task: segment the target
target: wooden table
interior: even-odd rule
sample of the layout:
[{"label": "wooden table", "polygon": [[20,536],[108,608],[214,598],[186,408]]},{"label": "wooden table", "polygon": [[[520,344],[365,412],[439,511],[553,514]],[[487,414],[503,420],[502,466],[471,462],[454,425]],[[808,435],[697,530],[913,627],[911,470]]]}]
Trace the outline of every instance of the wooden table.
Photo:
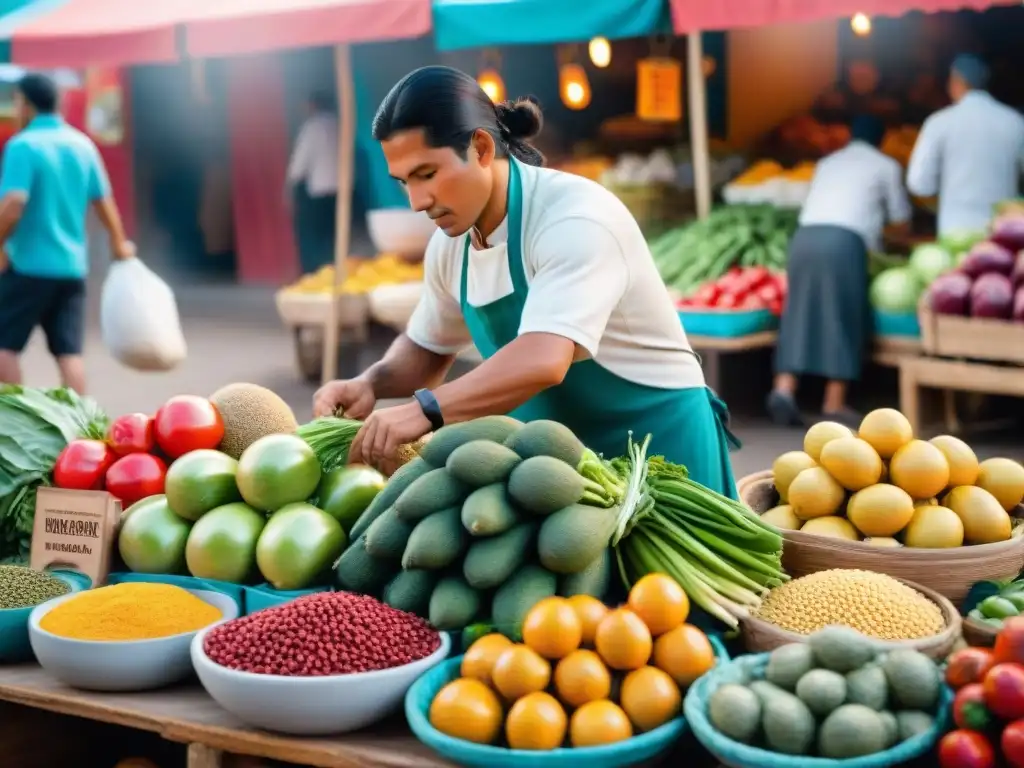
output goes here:
[{"label": "wooden table", "polygon": [[[153,733],[169,741],[188,745],[188,768],[222,768],[226,754],[250,756],[321,768],[448,768],[454,764],[440,758],[416,739],[409,731],[402,717],[369,731],[331,738],[296,738],[267,733],[247,726],[222,709],[196,684],[137,694],[110,694],[79,691],[62,685],[36,665],[0,666],[0,701],[46,711]],[[23,724],[19,723],[19,732],[30,730],[28,717]],[[53,739],[53,733],[41,733],[39,740]],[[7,756],[10,745],[5,740],[0,749]],[[0,765],[8,766],[7,760],[0,757]]]}]

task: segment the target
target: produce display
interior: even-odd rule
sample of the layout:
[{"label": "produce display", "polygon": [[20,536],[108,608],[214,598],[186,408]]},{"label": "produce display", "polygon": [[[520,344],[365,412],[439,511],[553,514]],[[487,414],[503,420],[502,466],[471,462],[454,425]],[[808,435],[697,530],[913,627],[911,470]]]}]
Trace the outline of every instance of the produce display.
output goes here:
[{"label": "produce display", "polygon": [[944,548],[1000,542],[1022,533],[1011,514],[1024,498],[1024,465],[1006,458],[992,458],[980,462],[972,449],[960,439],[945,434],[926,441],[915,439],[909,421],[899,411],[885,408],[867,413],[856,434],[847,427],[829,420],[815,424],[805,434],[803,451],[790,451],[776,458],[771,472],[781,505],[768,510],[761,518],[777,528],[849,540],[885,547]]},{"label": "produce display", "polygon": [[659,272],[668,289],[678,298],[692,296],[703,284],[723,278],[733,267],[764,267],[771,271],[782,271],[785,267],[788,243],[797,226],[797,212],[768,205],[726,205],[715,208],[706,218],[667,232],[650,243],[651,252]]},{"label": "produce display", "polygon": [[781,315],[786,299],[788,287],[786,273],[782,271],[771,272],[767,267],[734,267],[721,278],[704,284],[692,295],[677,300],[676,306],[680,311],[709,309],[740,310],[767,310],[777,316]]},{"label": "produce display", "polygon": [[30,607],[67,593],[71,590],[67,583],[51,575],[22,566],[2,565],[0,569],[0,610]]},{"label": "produce display", "polygon": [[851,629],[830,626],[811,635],[806,643],[784,645],[771,652],[762,674],[746,682],[720,685],[708,700],[708,718],[713,727],[727,738],[782,755],[809,755],[841,761],[879,753],[935,727],[942,690],[942,675],[938,666],[925,655],[909,649],[888,650]]},{"label": "produce display", "polygon": [[1007,620],[997,637],[995,649],[967,648],[953,653],[947,661],[945,680],[954,691],[953,716],[955,729],[941,739],[938,750],[938,764],[943,768],[993,768],[1003,765],[1019,768],[1024,765],[1024,618],[1015,617]]},{"label": "produce display", "polygon": [[461,677],[442,688],[429,705],[429,723],[452,738],[522,750],[546,751],[564,747],[592,747],[624,741],[636,734],[651,731],[679,716],[683,695],[690,684],[716,664],[712,645],[702,631],[686,622],[690,605],[676,581],[662,574],[652,574],[636,582],[624,607],[611,609],[590,596],[544,598],[526,614],[522,644],[515,644],[501,634],[487,634],[476,641],[461,660]]},{"label": "produce display", "polygon": [[784,208],[800,208],[805,201],[816,169],[816,164],[812,162],[802,162],[789,169],[772,160],[761,160],[754,163],[744,172],[723,188],[723,197],[729,204],[769,204]]},{"label": "produce display", "polygon": [[1008,584],[991,584],[995,593],[988,596],[981,600],[976,607],[971,609],[967,614],[969,618],[982,623],[996,630],[1001,629],[1006,619],[1024,614],[1024,580],[1016,580]]},{"label": "produce display", "polygon": [[340,675],[381,670],[404,665],[429,656],[439,649],[441,643],[439,634],[420,618],[389,607],[370,597],[342,592],[326,592],[312,595],[227,622],[211,630],[204,639],[204,651],[210,659],[221,666],[247,673],[306,677]]},{"label": "produce display", "polygon": [[755,613],[757,617],[789,631],[801,634],[811,634],[831,625],[848,626],[864,635],[883,640],[909,640],[933,636],[943,631],[946,625],[941,609],[933,602],[913,589],[888,575],[855,569],[834,569],[809,574],[772,589]]},{"label": "produce display", "polygon": [[[337,290],[337,294],[364,294],[382,286],[422,281],[424,273],[423,262],[411,262],[393,254],[382,254],[373,259],[348,259],[346,277]],[[312,295],[330,294],[334,288],[335,270],[334,265],[327,265],[313,273],[302,276],[298,281],[283,289],[283,294]]]},{"label": "produce display", "polygon": [[79,396],[70,389],[39,390],[12,385],[0,384],[0,421],[3,425],[3,434],[0,438],[0,562],[23,563],[28,557],[35,512],[36,491],[40,486],[53,484],[54,466],[58,457],[68,444],[79,439],[103,439],[108,426],[108,419],[94,401]]},{"label": "produce display", "polygon": [[221,619],[222,615],[219,609],[179,587],[156,583],[122,583],[81,592],[50,610],[40,620],[41,629],[58,636],[78,640],[101,641],[133,641],[155,639],[199,630]]}]

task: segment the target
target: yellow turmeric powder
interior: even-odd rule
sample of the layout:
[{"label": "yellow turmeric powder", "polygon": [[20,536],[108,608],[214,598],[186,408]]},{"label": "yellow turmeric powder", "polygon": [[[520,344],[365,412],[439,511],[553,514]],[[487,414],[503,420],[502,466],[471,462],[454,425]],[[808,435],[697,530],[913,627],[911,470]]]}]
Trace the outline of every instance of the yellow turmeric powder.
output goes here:
[{"label": "yellow turmeric powder", "polygon": [[83,592],[57,606],[43,616],[39,624],[43,630],[65,638],[95,641],[132,641],[160,638],[199,630],[223,618],[221,611],[180,587],[157,583],[123,583]]}]

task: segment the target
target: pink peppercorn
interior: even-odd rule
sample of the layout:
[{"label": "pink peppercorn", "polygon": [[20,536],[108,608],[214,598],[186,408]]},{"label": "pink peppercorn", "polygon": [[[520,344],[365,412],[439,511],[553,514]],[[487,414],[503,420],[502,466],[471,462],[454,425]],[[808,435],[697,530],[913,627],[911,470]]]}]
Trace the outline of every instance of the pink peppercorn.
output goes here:
[{"label": "pink peppercorn", "polygon": [[319,676],[338,675],[387,669],[411,663],[434,653],[440,647],[440,635],[421,618],[392,608],[371,597],[345,592],[326,592],[308,596],[228,622],[211,630],[205,638],[204,649],[208,657],[217,664],[236,670],[260,674],[299,676]]}]

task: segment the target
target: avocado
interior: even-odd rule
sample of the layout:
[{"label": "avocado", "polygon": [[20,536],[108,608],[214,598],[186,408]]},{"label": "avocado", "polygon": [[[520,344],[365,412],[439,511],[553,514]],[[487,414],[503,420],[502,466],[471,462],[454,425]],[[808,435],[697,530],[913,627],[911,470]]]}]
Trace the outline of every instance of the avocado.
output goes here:
[{"label": "avocado", "polygon": [[801,677],[796,686],[795,691],[798,698],[805,703],[816,717],[825,717],[845,702],[847,694],[847,683],[843,676],[830,670],[820,669],[813,669]]},{"label": "avocado", "polygon": [[916,651],[908,649],[898,649],[890,652],[884,662],[883,669],[892,696],[899,704],[901,709],[914,710],[933,711],[938,701],[942,684],[941,676],[937,665],[928,657]]},{"label": "avocado", "polygon": [[846,677],[847,689],[847,702],[866,706],[876,711],[881,711],[886,708],[889,696],[889,687],[885,673],[878,664],[870,664],[858,670],[848,673]]},{"label": "avocado", "polygon": [[825,719],[821,726],[818,739],[819,752],[823,757],[840,760],[848,759],[876,753],[886,749],[888,735],[886,726],[875,710],[858,704],[845,704],[834,711]]},{"label": "avocado", "polygon": [[793,691],[798,681],[814,667],[813,654],[809,646],[803,643],[792,643],[774,649],[770,654],[768,663],[765,670],[765,679],[785,690]]},{"label": "avocado", "polygon": [[877,651],[877,644],[852,628],[839,625],[831,625],[820,630],[808,637],[808,644],[813,653],[816,665],[843,674],[858,669],[874,659]]},{"label": "avocado", "polygon": [[731,739],[744,743],[749,743],[754,739],[760,728],[761,718],[761,703],[757,696],[747,687],[736,684],[724,684],[711,695],[708,705],[708,718],[714,728]]},{"label": "avocado", "polygon": [[757,681],[748,686],[760,699],[762,715],[762,727],[767,745],[772,751],[792,755],[802,755],[807,754],[814,739],[815,731],[815,719],[809,708],[796,696],[766,681]]}]

